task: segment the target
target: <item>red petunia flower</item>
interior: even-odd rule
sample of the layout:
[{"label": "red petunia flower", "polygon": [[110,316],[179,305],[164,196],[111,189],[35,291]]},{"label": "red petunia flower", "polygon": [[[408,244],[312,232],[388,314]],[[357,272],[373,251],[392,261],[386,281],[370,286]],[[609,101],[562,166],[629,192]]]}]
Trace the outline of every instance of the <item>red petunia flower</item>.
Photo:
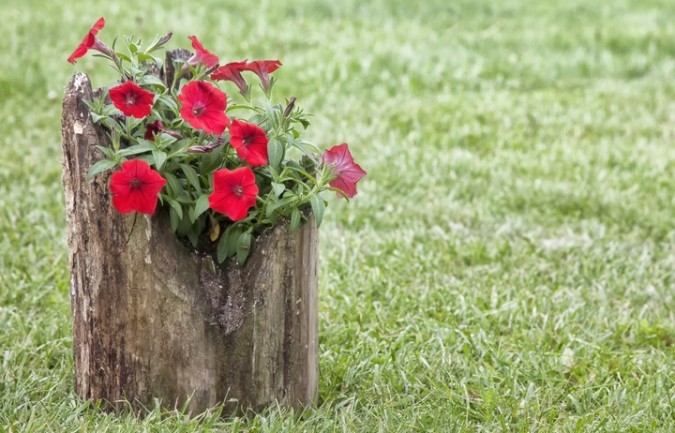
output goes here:
[{"label": "red petunia flower", "polygon": [[333,166],[333,173],[336,177],[329,182],[330,186],[338,189],[344,192],[347,197],[351,198],[356,195],[356,184],[366,173],[359,165],[355,163],[346,143],[343,143],[325,151],[323,155],[323,164]]},{"label": "red petunia flower", "polygon": [[151,114],[151,110],[154,103],[154,94],[142,88],[131,81],[128,81],[109,90],[110,97],[115,107],[121,110],[125,116],[131,116],[137,118],[142,118]]},{"label": "red petunia flower", "polygon": [[209,51],[205,49],[199,41],[196,36],[191,36],[187,37],[192,41],[192,47],[196,52],[187,60],[187,64],[191,66],[195,66],[201,62],[208,68],[210,68],[218,64],[219,58],[215,55]]},{"label": "red petunia flower", "polygon": [[268,139],[264,130],[257,125],[234,120],[229,128],[230,136],[230,142],[240,159],[245,161],[253,166],[268,165],[268,150],[267,152]]},{"label": "red petunia flower", "polygon": [[248,85],[240,73],[243,71],[248,70],[246,60],[239,62],[232,62],[218,68],[211,75],[211,80],[225,80],[234,82],[236,84],[243,95],[248,95],[249,90]]},{"label": "red petunia flower", "polygon": [[68,58],[67,61],[74,65],[77,59],[81,58],[87,53],[89,49],[94,49],[101,52],[111,58],[114,54],[110,48],[96,38],[97,33],[105,26],[105,21],[102,16],[91,28],[85,36],[82,41]]},{"label": "red petunia flower", "polygon": [[164,133],[173,137],[177,139],[182,139],[182,135],[178,132],[167,129],[159,119],[154,122],[146,124],[146,130],[144,134],[144,139],[151,141],[153,141],[156,135],[160,133]]},{"label": "red petunia flower", "polygon": [[146,124],[146,130],[144,134],[144,139],[146,140],[153,141],[155,137],[155,135],[160,133],[162,131],[163,127],[162,121],[158,119],[154,122]]},{"label": "red petunia flower", "polygon": [[256,197],[259,191],[258,187],[255,182],[255,175],[250,167],[241,167],[234,170],[222,169],[215,171],[213,178],[214,192],[209,195],[209,200],[210,208],[229,217],[233,221],[237,221],[246,217],[249,209],[255,205],[256,201]]},{"label": "red petunia flower", "polygon": [[180,111],[181,117],[196,129],[200,129],[208,133],[221,135],[229,123],[229,119],[224,112],[227,106],[227,95],[209,83],[202,81],[191,81],[182,88],[181,93],[178,98],[182,105]]},{"label": "red petunia flower", "polygon": [[156,171],[151,169],[149,165],[144,161],[136,159],[123,162],[121,170],[113,173],[110,183],[110,189],[113,194],[113,205],[121,214],[135,212],[146,214],[153,214],[155,210],[159,193],[167,181]]},{"label": "red petunia flower", "polygon": [[246,70],[253,72],[259,77],[262,83],[262,87],[266,93],[269,92],[270,83],[270,79],[269,75],[278,69],[282,65],[279,60],[259,60],[251,62],[246,65]]}]

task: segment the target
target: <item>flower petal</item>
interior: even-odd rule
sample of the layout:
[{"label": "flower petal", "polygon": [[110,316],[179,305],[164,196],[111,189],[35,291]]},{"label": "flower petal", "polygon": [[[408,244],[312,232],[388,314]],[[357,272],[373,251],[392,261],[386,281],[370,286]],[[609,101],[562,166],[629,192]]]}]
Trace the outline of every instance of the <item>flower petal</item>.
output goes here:
[{"label": "flower petal", "polygon": [[178,99],[181,103],[181,107],[180,111],[181,117],[193,127],[204,131],[207,133],[221,135],[229,124],[229,119],[225,114],[225,110],[227,106],[227,95],[209,83],[202,81],[193,81],[186,84],[182,89]]},{"label": "flower petal", "polygon": [[250,208],[255,206],[257,195],[259,191],[255,181],[255,175],[250,167],[241,167],[234,170],[222,169],[214,172],[213,180],[214,192],[209,195],[209,204],[212,209],[227,216],[233,221],[237,221],[246,217]]},{"label": "flower petal", "polygon": [[350,198],[355,196],[357,192],[356,187],[357,182],[367,174],[359,165],[355,163],[346,143],[343,143],[325,151],[323,155],[323,164],[333,166],[333,173],[336,177],[329,182],[330,186],[343,191],[346,196]]},{"label": "flower petal", "polygon": [[203,45],[199,41],[195,35],[187,37],[192,41],[192,47],[195,51],[194,55],[188,59],[187,63],[192,66],[196,66],[200,62],[204,64],[208,69],[218,64],[219,60],[217,56],[205,49]]},{"label": "flower petal", "polygon": [[137,212],[147,214],[153,214],[155,210],[159,193],[166,183],[159,173],[151,169],[149,165],[144,161],[140,160],[130,160],[124,162],[120,171],[113,173],[110,183],[110,189],[113,195],[113,206],[121,213]]},{"label": "flower petal", "polygon": [[268,139],[263,129],[254,124],[234,120],[230,128],[230,143],[235,149],[239,158],[254,166],[259,166],[268,164],[268,150],[267,152]]},{"label": "flower petal", "polygon": [[114,87],[109,90],[109,94],[114,106],[120,110],[126,116],[131,116],[137,118],[142,118],[152,114],[152,107],[154,103],[154,94],[142,88],[130,80],[124,83]]},{"label": "flower petal", "polygon": [[105,25],[105,19],[101,16],[90,29],[84,37],[82,41],[75,49],[68,58],[67,61],[72,64],[76,64],[76,60],[84,56],[91,47],[95,44],[98,31],[102,29]]}]

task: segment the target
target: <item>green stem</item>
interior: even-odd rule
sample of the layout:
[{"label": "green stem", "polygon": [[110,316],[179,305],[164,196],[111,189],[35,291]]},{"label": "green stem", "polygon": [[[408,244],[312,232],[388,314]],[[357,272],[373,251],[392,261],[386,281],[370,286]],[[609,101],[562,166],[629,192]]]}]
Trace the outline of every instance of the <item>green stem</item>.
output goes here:
[{"label": "green stem", "polygon": [[247,109],[253,111],[257,113],[262,113],[263,111],[261,108],[243,104],[235,104],[237,105],[232,105],[227,108],[225,112],[235,111],[233,110]]}]

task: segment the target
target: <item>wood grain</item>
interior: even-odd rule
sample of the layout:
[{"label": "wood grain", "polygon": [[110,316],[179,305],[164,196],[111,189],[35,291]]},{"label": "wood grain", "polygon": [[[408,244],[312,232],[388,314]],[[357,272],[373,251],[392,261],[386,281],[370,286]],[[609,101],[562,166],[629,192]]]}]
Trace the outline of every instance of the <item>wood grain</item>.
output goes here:
[{"label": "wood grain", "polygon": [[107,402],[110,408],[121,407],[120,399],[126,399],[136,407],[152,405],[153,398],[160,399],[165,407],[181,406],[188,400],[193,415],[227,400],[226,412],[238,408],[260,409],[276,402],[286,406],[308,406],[316,403],[318,383],[317,332],[317,258],[318,233],[312,218],[294,234],[290,234],[286,223],[264,232],[256,239],[248,262],[242,267],[231,261],[218,265],[211,255],[190,249],[170,231],[168,214],[163,209],[153,216],[123,216],[112,207],[108,186],[109,174],[98,175],[92,182],[85,179],[87,171],[102,155],[94,146],[108,144],[107,136],[93,124],[84,101],[92,96],[91,83],[85,74],[75,73],[65,92],[62,117],[63,174],[71,280],[76,392],[82,398]]}]

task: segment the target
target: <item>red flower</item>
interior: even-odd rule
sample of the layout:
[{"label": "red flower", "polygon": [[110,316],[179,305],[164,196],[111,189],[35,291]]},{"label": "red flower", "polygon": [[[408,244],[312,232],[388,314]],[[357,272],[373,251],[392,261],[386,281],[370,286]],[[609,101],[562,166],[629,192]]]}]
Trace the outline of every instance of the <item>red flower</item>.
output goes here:
[{"label": "red flower", "polygon": [[166,183],[165,179],[161,177],[157,171],[151,169],[149,165],[144,161],[136,159],[123,162],[121,170],[112,174],[110,185],[110,189],[113,194],[113,205],[122,214],[136,211],[145,214],[153,214],[155,210],[159,193]]},{"label": "red flower", "polygon": [[182,118],[195,128],[200,129],[208,133],[221,135],[229,123],[229,119],[224,112],[227,106],[227,95],[207,82],[201,81],[192,81],[184,85],[178,99],[182,104],[180,112]]},{"label": "red flower", "polygon": [[155,135],[160,133],[164,127],[162,123],[159,119],[154,122],[146,124],[146,130],[144,134],[144,139],[146,140],[153,141],[155,137]]},{"label": "red flower", "polygon": [[164,133],[173,137],[177,139],[182,139],[182,135],[177,132],[167,129],[159,119],[154,122],[146,124],[146,130],[144,134],[144,139],[151,141],[153,141],[156,135],[160,133]]},{"label": "red flower", "polygon": [[196,51],[187,61],[188,65],[195,66],[201,62],[208,68],[210,68],[218,64],[219,60],[217,56],[205,49],[199,41],[196,36],[191,36],[187,37],[192,41],[192,48]]},{"label": "red flower", "polygon": [[260,60],[251,62],[246,65],[246,70],[253,72],[261,79],[262,85],[265,92],[269,91],[270,84],[270,80],[269,75],[278,69],[282,65],[279,60]]},{"label": "red flower", "polygon": [[217,212],[224,214],[234,221],[240,220],[246,217],[249,209],[255,205],[257,195],[259,190],[255,182],[255,175],[250,167],[241,167],[234,170],[222,169],[215,171],[213,179],[214,191],[209,197],[210,208]]},{"label": "red flower", "polygon": [[268,140],[264,130],[257,125],[234,120],[230,128],[230,143],[236,151],[239,158],[247,162],[253,166],[259,166],[268,164],[268,154],[267,150]]},{"label": "red flower", "polygon": [[336,177],[329,182],[330,186],[338,189],[344,192],[347,197],[351,198],[356,195],[356,184],[366,173],[359,165],[355,163],[346,143],[343,143],[325,151],[323,155],[323,164],[333,166],[333,173]]},{"label": "red flower", "polygon": [[142,88],[131,81],[126,82],[109,90],[110,97],[115,107],[121,110],[125,116],[132,116],[136,118],[142,118],[151,114],[151,110],[154,103],[154,94]]},{"label": "red flower", "polygon": [[82,41],[68,58],[67,61],[75,65],[76,60],[84,56],[89,49],[95,49],[105,54],[111,58],[114,54],[108,47],[96,38],[97,33],[105,26],[105,21],[102,16],[91,28],[85,36]]},{"label": "red flower", "polygon": [[226,80],[234,82],[238,87],[242,94],[247,95],[248,93],[248,86],[241,74],[242,71],[248,70],[246,60],[239,62],[232,62],[218,68],[211,75],[211,80]]}]

